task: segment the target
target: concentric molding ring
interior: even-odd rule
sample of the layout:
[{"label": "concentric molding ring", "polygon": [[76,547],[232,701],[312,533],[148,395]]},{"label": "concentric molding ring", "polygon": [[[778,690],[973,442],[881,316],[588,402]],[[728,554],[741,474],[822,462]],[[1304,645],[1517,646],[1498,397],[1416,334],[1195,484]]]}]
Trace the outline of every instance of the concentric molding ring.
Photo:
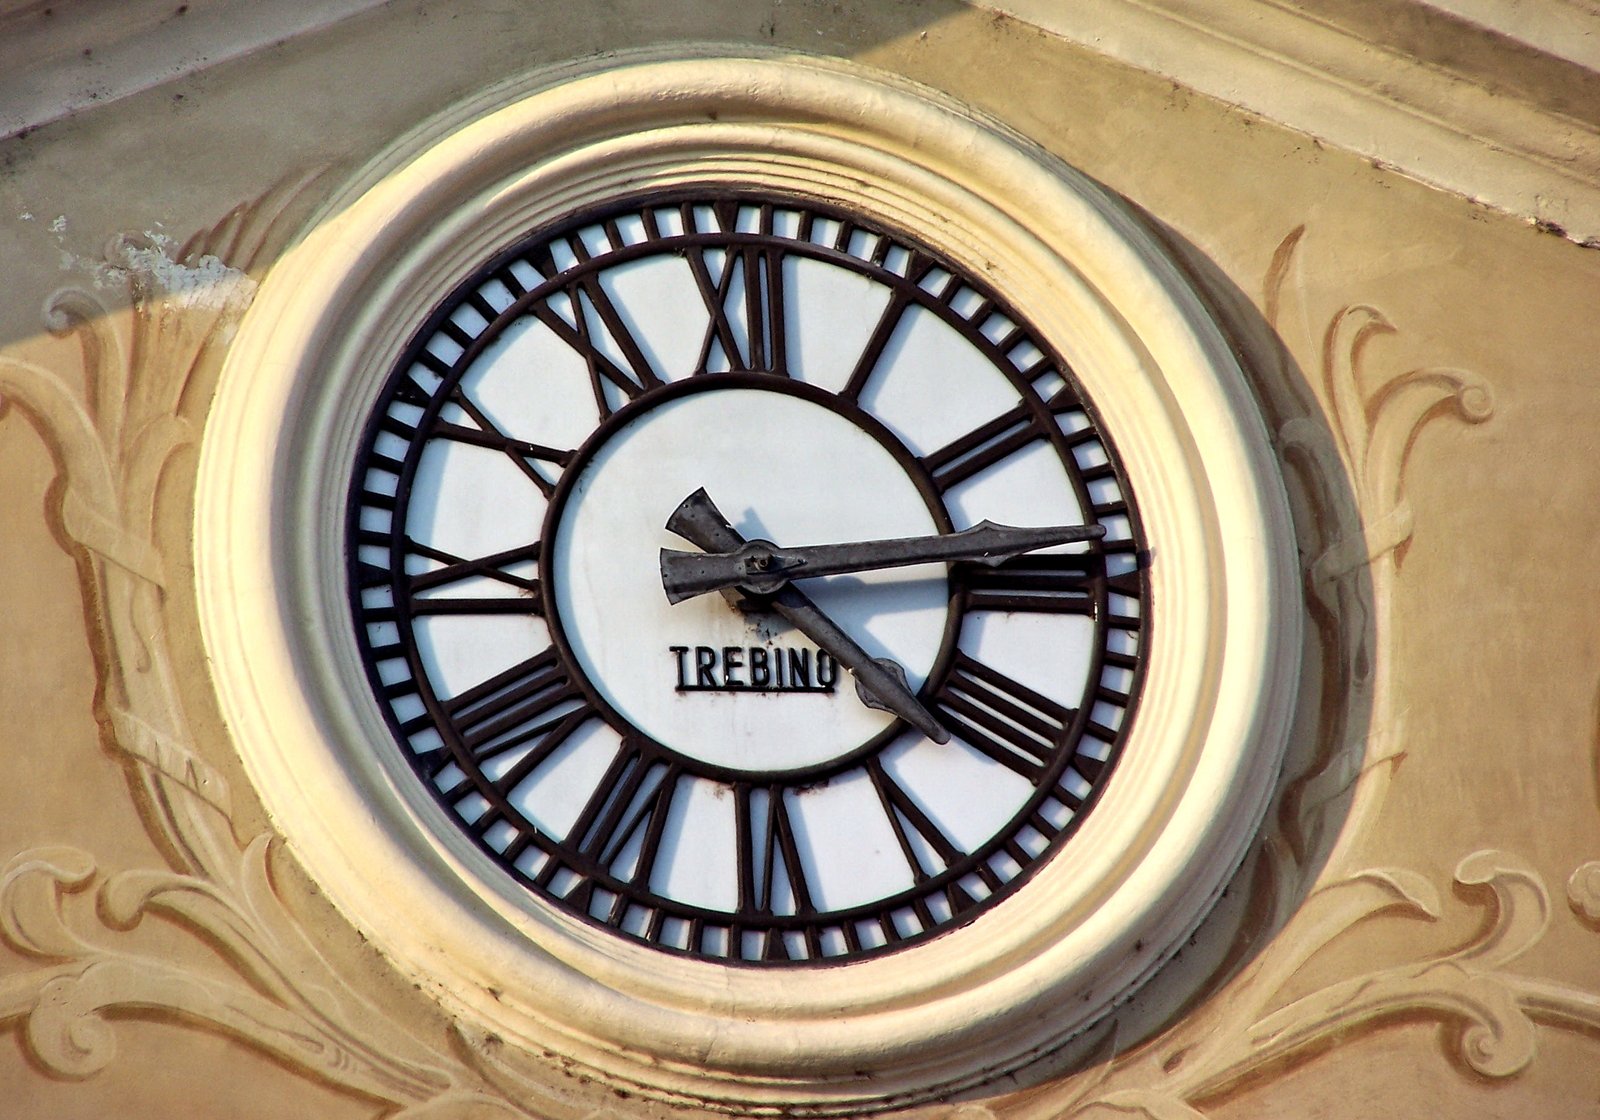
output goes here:
[{"label": "concentric molding ring", "polygon": [[[614,1083],[722,1109],[855,1113],[954,1091],[1015,1069],[1083,1029],[1130,992],[1193,930],[1239,861],[1267,804],[1288,730],[1299,675],[1300,619],[1287,506],[1255,405],[1228,347],[1177,267],[1119,202],[1069,168],[931,93],[837,64],[774,58],[719,58],[627,64],[487,105],[446,131],[423,129],[380,162],[387,171],[340,196],[268,276],[230,351],[204,441],[196,510],[196,560],[202,624],[221,706],[252,781],[306,873],[397,966],[467,1024],[537,1051],[555,1051]],[[1028,318],[1070,362],[1121,452],[1152,546],[1151,595],[1156,615],[1140,712],[1117,772],[1076,837],[1013,898],[968,925],[903,952],[793,977],[662,956],[541,908],[452,829],[394,750],[366,689],[347,619],[338,542],[350,462],[367,408],[412,331],[462,275],[534,226],[624,192],[735,182],[854,206],[935,245],[980,275]]]}]

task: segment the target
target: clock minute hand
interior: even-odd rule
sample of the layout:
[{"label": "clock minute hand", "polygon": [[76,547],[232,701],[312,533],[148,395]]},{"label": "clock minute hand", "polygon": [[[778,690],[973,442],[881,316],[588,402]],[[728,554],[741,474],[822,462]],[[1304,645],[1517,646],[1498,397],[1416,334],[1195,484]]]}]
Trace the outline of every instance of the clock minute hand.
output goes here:
[{"label": "clock minute hand", "polygon": [[771,595],[790,580],[942,561],[972,560],[990,565],[1042,548],[1103,537],[1105,529],[1099,525],[1024,527],[1001,525],[987,520],[960,532],[940,535],[784,548],[759,540],[703,554],[661,550],[661,568],[668,599],[674,603],[705,593],[736,587],[750,594]]},{"label": "clock minute hand", "polygon": [[[875,659],[808,598],[793,586],[785,586],[764,603],[853,673],[859,698],[868,706],[893,712],[937,743],[947,742],[951,736],[908,687],[903,668],[889,658]],[[701,548],[729,552],[739,549],[746,540],[728,523],[702,488],[681,503],[665,525],[669,530]]]}]

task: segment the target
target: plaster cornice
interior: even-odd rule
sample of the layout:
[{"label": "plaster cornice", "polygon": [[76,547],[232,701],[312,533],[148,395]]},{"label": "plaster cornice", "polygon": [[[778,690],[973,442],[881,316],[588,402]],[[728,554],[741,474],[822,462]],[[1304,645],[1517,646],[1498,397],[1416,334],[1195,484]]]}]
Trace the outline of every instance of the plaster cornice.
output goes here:
[{"label": "plaster cornice", "polygon": [[0,138],[10,137],[248,55],[291,39],[314,33],[381,4],[383,0],[123,0],[110,4],[73,0],[36,0],[0,4]]},{"label": "plaster cornice", "polygon": [[[1421,181],[1587,244],[1600,243],[1600,10],[1587,0],[1556,0],[1510,5],[1487,0],[1298,0],[1259,0],[1103,0],[1090,6],[1043,0],[974,0],[974,6],[1008,15],[1057,37],[1150,72]],[[176,6],[166,0],[127,0],[115,5],[38,0],[0,5],[0,137],[10,136],[309,34],[379,6],[382,0],[196,0]]]},{"label": "plaster cornice", "polygon": [[1011,16],[1065,40],[1146,70],[1419,180],[1591,246],[1600,242],[1600,14],[1583,0],[1558,0],[1510,6],[1474,0],[1371,4],[1362,0],[1238,3],[1227,0],[1105,0],[1094,5],[1061,5],[1053,0],[980,0],[980,6]]}]

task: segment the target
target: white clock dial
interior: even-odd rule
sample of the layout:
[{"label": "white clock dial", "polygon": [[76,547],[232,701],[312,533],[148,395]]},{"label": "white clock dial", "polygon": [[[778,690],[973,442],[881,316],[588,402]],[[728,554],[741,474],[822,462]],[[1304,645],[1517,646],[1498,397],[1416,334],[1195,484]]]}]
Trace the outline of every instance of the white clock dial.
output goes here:
[{"label": "white clock dial", "polygon": [[[784,385],[735,387],[727,377],[693,380],[690,393],[669,393],[598,444],[565,495],[552,542],[551,567],[555,611],[573,659],[619,717],[673,751],[736,773],[778,772],[816,767],[856,749],[894,724],[891,714],[849,700],[850,685],[837,661],[773,613],[735,611],[717,594],[672,604],[664,593],[659,551],[686,545],[664,527],[665,516],[698,487],[713,489],[717,504],[747,537],[803,542],[843,541],[937,533],[941,527],[927,499],[889,448],[851,420],[813,398],[784,391]],[[913,689],[922,687],[944,644],[950,611],[943,566],[862,574],[848,580],[807,581],[807,593],[874,656],[891,658],[904,668]]]},{"label": "white clock dial", "polygon": [[[1064,362],[981,282],[910,237],[816,201],[728,189],[626,198],[536,231],[465,278],[416,337],[371,413],[349,505],[349,570],[358,642],[397,747],[461,831],[545,904],[658,949],[747,964],[819,964],[890,950],[943,933],[999,903],[1065,844],[1094,803],[1134,719],[1150,619],[1137,516],[1114,450]],[[942,540],[987,521],[1013,526],[1089,526],[1093,538],[1022,549],[1005,562],[865,562],[846,572],[672,600],[664,585],[661,550],[727,552],[754,540],[788,549],[897,539]],[[721,519],[709,538],[671,519],[695,492]]]}]

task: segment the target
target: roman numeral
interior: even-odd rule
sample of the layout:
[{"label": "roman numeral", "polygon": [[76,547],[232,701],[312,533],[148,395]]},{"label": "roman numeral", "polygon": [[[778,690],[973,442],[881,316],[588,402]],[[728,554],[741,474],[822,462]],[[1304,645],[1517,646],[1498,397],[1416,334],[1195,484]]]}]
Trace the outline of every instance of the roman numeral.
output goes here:
[{"label": "roman numeral", "polygon": [[538,600],[518,597],[452,597],[446,597],[414,599],[409,606],[412,616],[445,615],[543,615],[542,605]]},{"label": "roman numeral", "polygon": [[[478,559],[464,559],[447,552],[407,539],[407,552],[441,563],[442,567],[408,576],[406,580],[406,607],[413,616],[451,614],[544,614],[539,579],[517,575],[507,569],[512,565],[537,560],[540,549],[539,542]],[[520,594],[497,596],[423,596],[424,592],[432,591],[472,578],[485,578],[508,586]]]},{"label": "roman numeral", "polygon": [[[865,766],[915,881],[920,883],[960,860],[965,853],[926,815],[912,797],[888,774],[878,757],[874,757]],[[943,862],[943,867],[925,867],[912,835],[912,831]],[[931,920],[918,906],[918,912],[925,925]]]},{"label": "roman numeral", "polygon": [[1020,557],[993,567],[978,564],[962,565],[957,569],[957,578],[967,590],[967,609],[1011,612],[1056,613],[1093,616],[1097,603],[1097,585],[1102,579],[1103,564],[1100,556],[1092,553],[1063,555],[1037,555]]},{"label": "roman numeral", "polygon": [[[906,313],[914,304],[916,287],[933,269],[935,261],[919,253],[913,253],[907,265],[908,286],[895,288],[849,377],[840,393],[851,400],[858,400],[868,381],[876,369],[887,346]],[[954,288],[946,284],[947,294],[953,295]]]},{"label": "roman numeral", "polygon": [[[613,413],[612,394],[619,393],[627,401],[663,383],[594,271],[585,270],[524,308],[585,360],[599,414],[603,419]],[[561,272],[548,245],[523,261],[543,278],[552,280]],[[580,265],[592,259],[580,236],[573,235],[560,242]],[[521,303],[527,290],[507,269],[495,275]],[[627,368],[607,354],[604,343],[610,342]],[[565,314],[556,304],[557,297],[567,306]],[[610,235],[614,244],[619,240],[613,228]]]},{"label": "roman numeral", "polygon": [[[578,294],[580,290],[627,362],[632,377],[625,377],[626,383],[617,383],[630,398],[647,389],[659,386],[661,382],[654,369],[605,290],[596,271],[586,271],[569,292],[576,313],[582,310]],[[579,263],[587,263],[591,257],[581,238],[575,236],[566,240]],[[621,243],[614,223],[608,223],[607,234],[614,245]],[[581,325],[588,323],[587,316],[579,314],[576,320]],[[630,391],[630,387],[636,387],[638,391]]]},{"label": "roman numeral", "polygon": [[858,400],[896,329],[912,304],[912,299],[908,291],[896,289],[881,313],[874,329],[856,363],[848,380],[840,391],[840,395],[854,401]]},{"label": "roman numeral", "polygon": [[505,433],[464,393],[457,389],[450,398],[474,423],[476,427],[440,420],[432,426],[429,433],[451,441],[503,451],[547,498],[554,494],[555,482],[535,467],[535,463],[544,463],[557,468],[564,467],[574,454],[573,450],[552,448],[512,438]]},{"label": "roman numeral", "polygon": [[[735,787],[739,913],[747,915],[770,915],[789,907],[778,907],[777,877],[782,874],[795,913],[808,914],[815,910],[810,894],[782,787],[742,787]],[[814,936],[808,931],[808,942]]]},{"label": "roman numeral", "polygon": [[[570,828],[564,844],[577,858],[566,864],[552,859],[540,872],[534,882],[548,890],[563,865],[581,880],[562,897],[570,904],[614,926],[622,923],[631,900],[630,892],[618,892],[606,914],[591,913],[598,874],[633,884],[637,888],[648,892],[660,845],[682,775],[680,767],[647,754],[638,741],[626,739]],[[659,937],[660,914],[650,925]]]},{"label": "roman numeral", "polygon": [[[599,869],[647,888],[650,876],[681,773],[679,767],[647,755],[637,741],[625,741],[569,831],[565,843]],[[628,861],[627,874],[617,874],[614,866],[637,836],[642,840],[637,860]]]},{"label": "roman numeral", "polygon": [[1075,712],[963,653],[958,652],[954,664],[933,698],[945,726],[969,745],[1039,786],[1054,756],[1060,750]]},{"label": "roman numeral", "polygon": [[[1044,415],[1027,402],[1021,402],[1014,408],[975,428],[944,446],[922,457],[921,462],[931,475],[936,488],[942,493],[992,468],[1037,440],[1049,438],[1054,427],[1049,418],[1079,407],[1080,403],[1069,386],[1063,386],[1044,403]],[[1103,514],[1099,507],[1095,507],[1096,515]],[[1103,512],[1114,512],[1109,507]]]},{"label": "roman numeral", "polygon": [[[694,245],[684,252],[709,317],[697,364],[697,373],[725,369],[763,371],[787,376],[786,318],[782,251],[771,245],[744,245],[734,242],[720,246],[720,266],[707,245]],[[737,220],[738,204],[729,200],[713,207],[723,231],[731,232]],[[772,235],[773,207],[764,204],[759,211],[760,234]],[[695,216],[693,207],[685,203],[681,210],[686,229],[692,229]]]},{"label": "roman numeral", "polygon": [[478,765],[529,743],[534,747],[494,783],[502,795],[508,795],[531,771],[551,755],[585,722],[598,714],[560,664],[553,647],[444,702],[442,708],[461,745]]}]

